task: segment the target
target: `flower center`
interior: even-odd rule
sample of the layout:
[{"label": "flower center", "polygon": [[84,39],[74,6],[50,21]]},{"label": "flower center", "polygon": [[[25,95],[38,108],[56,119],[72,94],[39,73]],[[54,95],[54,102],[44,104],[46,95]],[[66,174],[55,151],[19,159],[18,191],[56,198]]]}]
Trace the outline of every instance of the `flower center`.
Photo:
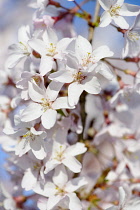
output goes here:
[{"label": "flower center", "polygon": [[41,78],[38,76],[33,76],[32,79],[37,83],[35,84],[40,85],[41,81]]},{"label": "flower center", "polygon": [[49,100],[44,98],[40,99],[42,100],[41,106],[43,107],[43,111],[45,112],[49,109],[52,109],[52,102]]},{"label": "flower center", "polygon": [[74,81],[75,82],[81,83],[86,77],[83,73],[84,72],[78,71],[77,73],[73,75]]},{"label": "flower center", "polygon": [[23,134],[23,138],[24,138],[28,141],[32,140],[33,142],[35,139],[35,135],[29,131],[24,135]]},{"label": "flower center", "polygon": [[92,62],[92,58],[91,53],[88,53],[87,51],[87,56],[85,56],[82,60],[83,63],[82,64],[83,67],[87,66],[88,64]]},{"label": "flower center", "polygon": [[140,38],[140,34],[139,36],[138,32],[132,31],[134,32],[129,31],[128,34],[128,38],[132,41],[134,42],[139,40]]},{"label": "flower center", "polygon": [[55,151],[55,158],[53,158],[61,162],[63,160],[64,156],[65,147],[62,146],[62,144],[59,148],[59,150]]},{"label": "flower center", "polygon": [[45,55],[49,56],[53,56],[52,57],[57,54],[56,50],[56,46],[52,43],[51,42],[48,48],[47,46],[47,54]]},{"label": "flower center", "polygon": [[61,195],[61,196],[65,195],[65,193],[64,189],[62,189],[57,186],[56,187],[55,189],[57,190],[56,195]]},{"label": "flower center", "polygon": [[25,43],[19,42],[19,47],[23,52],[23,54],[28,55],[30,55],[30,51],[29,53],[27,45],[23,44]]},{"label": "flower center", "polygon": [[113,16],[119,16],[119,14],[121,7],[120,5],[114,5],[113,7],[112,5],[109,11],[110,15]]}]

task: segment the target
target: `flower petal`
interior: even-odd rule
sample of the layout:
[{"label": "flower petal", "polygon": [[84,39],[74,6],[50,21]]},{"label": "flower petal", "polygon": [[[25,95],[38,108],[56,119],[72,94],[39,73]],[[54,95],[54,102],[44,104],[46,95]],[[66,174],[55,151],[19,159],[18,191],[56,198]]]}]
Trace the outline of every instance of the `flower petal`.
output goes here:
[{"label": "flower petal", "polygon": [[85,146],[85,144],[81,143],[77,142],[79,143],[77,143],[73,145],[68,147],[65,152],[66,156],[68,155],[73,156],[77,156],[77,155],[85,153],[87,149]]},{"label": "flower petal", "polygon": [[21,121],[26,122],[28,122],[34,120],[38,118],[42,115],[43,112],[42,107],[40,104],[35,103],[31,103],[30,105],[29,103],[29,106],[25,108],[25,109],[22,113],[21,117]]},{"label": "flower petal", "polygon": [[64,83],[69,83],[73,81],[72,72],[71,72],[67,70],[63,70],[61,71],[60,71],[53,73],[49,75],[49,79],[56,81],[58,81]]},{"label": "flower petal", "polygon": [[106,11],[101,15],[100,22],[99,26],[101,27],[105,27],[109,25],[112,21],[112,19],[109,13],[110,12],[106,12]]},{"label": "flower petal", "polygon": [[68,101],[71,107],[72,106],[73,106],[77,104],[79,100],[79,98],[80,96],[83,91],[83,89],[84,89],[82,85],[77,83],[78,82],[73,82],[75,83],[70,84],[68,88]]},{"label": "flower petal", "polygon": [[123,17],[119,16],[113,16],[113,19],[117,26],[118,25],[120,28],[124,29],[128,29],[129,27],[129,25]]},{"label": "flower petal", "polygon": [[85,78],[84,90],[89,93],[92,94],[96,94],[100,93],[101,89],[101,87],[99,83],[97,78],[95,77],[94,76],[91,80],[87,81],[86,80]]},{"label": "flower petal", "polygon": [[39,70],[41,75],[43,76],[52,70],[53,65],[53,61],[54,62],[52,57],[50,56],[43,55],[41,58],[41,61]]},{"label": "flower petal", "polygon": [[79,173],[81,170],[82,166],[80,162],[74,157],[70,156],[67,156],[66,158],[62,160],[62,163],[69,168],[72,172],[77,173]]},{"label": "flower petal", "polygon": [[44,112],[41,118],[42,124],[44,128],[49,129],[53,127],[56,121],[57,115],[57,114],[56,110],[49,109],[45,112]]}]

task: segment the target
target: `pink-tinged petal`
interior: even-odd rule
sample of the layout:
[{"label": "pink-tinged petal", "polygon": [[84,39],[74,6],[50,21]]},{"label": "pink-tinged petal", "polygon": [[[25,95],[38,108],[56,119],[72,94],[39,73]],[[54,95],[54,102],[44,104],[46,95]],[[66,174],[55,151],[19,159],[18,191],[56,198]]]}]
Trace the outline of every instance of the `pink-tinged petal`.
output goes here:
[{"label": "pink-tinged petal", "polygon": [[73,80],[72,72],[68,70],[64,70],[60,71],[53,73],[49,75],[49,79],[56,81],[58,81],[64,83],[71,83]]},{"label": "pink-tinged petal", "polygon": [[29,95],[32,100],[36,102],[42,102],[42,98],[44,98],[45,93],[44,92],[39,86],[34,83],[28,82],[29,90]]},{"label": "pink-tinged petal", "polygon": [[51,56],[47,56],[45,55],[41,57],[40,67],[39,70],[41,75],[43,76],[52,70],[53,65],[53,61],[54,62],[52,57]]},{"label": "pink-tinged petal", "polygon": [[41,55],[45,53],[45,44],[42,40],[38,39],[31,39],[33,40],[29,40],[28,43],[30,47]]},{"label": "pink-tinged petal", "polygon": [[58,109],[64,109],[62,108],[70,109],[75,107],[71,107],[68,102],[68,97],[60,97],[56,99],[56,100],[52,105],[53,108],[57,110]]},{"label": "pink-tinged petal", "polygon": [[123,4],[123,5],[120,10],[119,14],[123,16],[137,16],[139,14],[140,10],[140,6],[129,4],[125,4],[127,3]]},{"label": "pink-tinged petal", "polygon": [[62,162],[65,166],[69,168],[72,172],[77,173],[79,173],[81,170],[82,166],[80,162],[74,157],[70,156],[67,156],[67,158],[63,159]]},{"label": "pink-tinged petal", "polygon": [[113,2],[112,1],[102,0],[98,0],[101,6],[104,10],[107,10],[112,6]]},{"label": "pink-tinged petal", "polygon": [[46,90],[46,94],[45,92],[46,98],[47,98],[51,101],[54,101],[57,97],[59,93],[59,92],[61,89],[63,85],[63,83],[54,81],[52,81],[48,86]]},{"label": "pink-tinged petal", "polygon": [[44,128],[49,129],[53,127],[56,121],[57,115],[57,114],[56,110],[49,109],[45,112],[44,112],[41,118],[42,124]]},{"label": "pink-tinged petal", "polygon": [[83,89],[84,89],[82,85],[77,83],[78,82],[73,82],[75,83],[70,84],[68,88],[68,101],[70,105],[70,106],[74,106],[78,103],[79,99],[80,96],[83,91]]},{"label": "pink-tinged petal", "polygon": [[47,208],[46,209],[48,210],[52,210],[59,202],[63,197],[59,195],[57,195],[49,197],[47,204]]},{"label": "pink-tinged petal", "polygon": [[43,34],[43,38],[44,42],[48,45],[50,43],[57,44],[58,39],[56,33],[54,29],[53,31],[53,29],[48,27],[47,29]]},{"label": "pink-tinged petal", "polygon": [[119,16],[114,16],[113,19],[116,24],[117,25],[121,28],[124,29],[128,29],[129,27],[129,25],[123,17]]},{"label": "pink-tinged petal", "polygon": [[96,94],[100,93],[101,89],[101,87],[99,83],[97,78],[95,77],[92,78],[92,79],[88,81],[89,80],[86,81],[85,79],[84,89],[85,91],[91,94]]},{"label": "pink-tinged petal", "polygon": [[46,174],[55,168],[60,164],[60,162],[54,159],[53,159],[51,160],[50,160],[46,163],[45,168],[46,166],[44,173]]},{"label": "pink-tinged petal", "polygon": [[77,142],[79,143],[77,143],[73,145],[68,147],[65,152],[66,156],[68,155],[73,156],[77,156],[77,155],[85,153],[87,149],[85,146],[85,144],[81,143]]},{"label": "pink-tinged petal", "polygon": [[69,209],[72,210],[77,209],[78,210],[82,210],[82,208],[83,210],[82,205],[79,198],[77,197],[75,193],[70,193],[66,195],[69,197]]},{"label": "pink-tinged petal", "polygon": [[30,105],[26,108],[25,109],[22,113],[21,117],[21,121],[26,122],[28,122],[34,120],[38,118],[42,115],[43,111],[42,106],[40,104],[34,103],[30,103],[32,104],[28,104]]},{"label": "pink-tinged petal", "polygon": [[77,40],[76,38],[75,48],[75,52],[79,59],[82,59],[89,54],[86,53],[91,53],[92,51],[92,47],[89,41],[83,37],[82,36],[78,36]]},{"label": "pink-tinged petal", "polygon": [[93,51],[93,60],[94,58],[96,62],[97,62],[103,58],[108,57],[110,57],[114,55],[114,53],[110,50],[108,46],[104,45],[99,47]]},{"label": "pink-tinged petal", "polygon": [[22,53],[14,53],[10,55],[9,56],[6,62],[7,69],[8,68],[12,68],[16,66],[25,56],[26,58],[26,55]]},{"label": "pink-tinged petal", "polygon": [[64,165],[60,164],[62,165],[60,165],[55,168],[55,172],[53,176],[53,180],[54,184],[58,186],[58,187],[63,189],[63,188],[67,182],[68,180],[68,176],[65,168]]},{"label": "pink-tinged petal", "polygon": [[99,26],[101,27],[105,27],[109,25],[112,21],[112,19],[109,13],[110,12],[106,12],[106,11],[101,15],[100,22]]},{"label": "pink-tinged petal", "polygon": [[64,38],[60,40],[57,44],[57,49],[58,51],[62,51],[63,52],[65,50],[72,40],[71,38]]}]

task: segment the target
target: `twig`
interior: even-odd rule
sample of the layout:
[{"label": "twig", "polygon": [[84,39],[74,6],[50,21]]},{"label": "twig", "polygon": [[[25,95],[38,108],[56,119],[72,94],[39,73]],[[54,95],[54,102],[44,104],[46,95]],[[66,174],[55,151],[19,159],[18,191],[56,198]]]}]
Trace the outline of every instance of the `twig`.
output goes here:
[{"label": "twig", "polygon": [[[100,5],[98,1],[96,0],[96,4],[94,12],[93,20],[92,20],[94,23],[97,22],[99,13],[100,11]],[[89,35],[88,39],[90,43],[92,43],[94,34],[95,27],[91,27],[90,25],[89,30]]]}]

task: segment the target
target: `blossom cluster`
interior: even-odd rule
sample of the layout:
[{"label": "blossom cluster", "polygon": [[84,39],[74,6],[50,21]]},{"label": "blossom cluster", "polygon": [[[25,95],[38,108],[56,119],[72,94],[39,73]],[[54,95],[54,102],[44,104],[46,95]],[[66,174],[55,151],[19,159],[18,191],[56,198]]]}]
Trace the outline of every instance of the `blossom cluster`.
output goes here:
[{"label": "blossom cluster", "polygon": [[[3,149],[8,155],[5,168],[9,176],[8,185],[0,179],[0,208],[8,210],[27,209],[54,210],[64,209],[77,210],[123,210],[140,210],[140,149],[139,128],[140,84],[139,76],[140,48],[140,6],[127,4],[122,0],[96,0],[96,7],[93,14],[94,23],[90,14],[83,10],[81,5],[72,0],[68,0],[70,5],[76,5],[72,8],[67,8],[57,1],[47,0],[33,0],[27,5],[34,10],[32,25],[21,25],[18,31],[18,39],[17,43],[10,45],[4,68],[0,70],[0,122],[1,130],[0,143]],[[121,50],[121,54],[116,59],[115,52],[106,43],[99,46],[94,46],[94,35],[98,34],[98,29],[106,30],[108,24],[116,30],[113,42],[118,34],[123,34],[124,44]],[[73,24],[74,16],[84,19],[87,23],[92,40],[86,38],[76,33]],[[125,16],[134,16],[134,24],[130,27]],[[99,19],[97,12],[98,8],[105,10]]]}]

